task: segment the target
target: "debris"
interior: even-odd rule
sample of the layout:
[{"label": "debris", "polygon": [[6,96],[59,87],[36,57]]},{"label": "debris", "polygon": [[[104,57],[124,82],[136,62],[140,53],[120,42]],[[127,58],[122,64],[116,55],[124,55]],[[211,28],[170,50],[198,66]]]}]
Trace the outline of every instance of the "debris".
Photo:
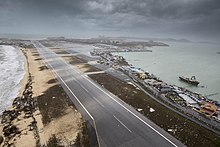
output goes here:
[{"label": "debris", "polygon": [[143,109],[138,108],[137,110],[139,111],[139,112],[143,110]]},{"label": "debris", "polygon": [[172,133],[175,134],[177,130],[178,129],[169,129],[166,131],[170,132],[174,132]]},{"label": "debris", "polygon": [[149,111],[151,112],[153,112],[156,111],[152,108],[151,107]]},{"label": "debris", "polygon": [[1,144],[4,140],[4,139],[1,135],[0,138],[0,146]]},{"label": "debris", "polygon": [[174,130],[172,129],[168,129],[168,132],[174,132]]},{"label": "debris", "polygon": [[6,126],[3,128],[4,136],[8,137],[8,136],[16,134],[14,135],[19,134],[20,134],[20,132],[18,128],[16,126],[12,125],[7,125],[9,126]]}]

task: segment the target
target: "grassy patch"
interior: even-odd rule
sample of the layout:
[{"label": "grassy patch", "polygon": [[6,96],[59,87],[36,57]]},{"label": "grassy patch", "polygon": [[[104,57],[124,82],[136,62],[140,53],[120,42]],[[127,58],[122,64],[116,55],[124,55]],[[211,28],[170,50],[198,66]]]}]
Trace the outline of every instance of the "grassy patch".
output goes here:
[{"label": "grassy patch", "polygon": [[[45,91],[43,95],[38,96],[37,100],[40,112],[41,112],[42,116],[42,120],[45,125],[52,121],[55,118],[57,118],[61,116],[65,113],[66,108],[71,105],[73,106],[72,102],[70,100],[65,92],[62,87],[59,86],[61,85],[56,85],[52,87]],[[50,82],[52,81],[47,81]]]},{"label": "grassy patch", "polygon": [[50,137],[47,143],[46,147],[64,147],[60,145],[59,146],[59,142],[60,142],[58,138],[53,134],[52,137]]},{"label": "grassy patch", "polygon": [[87,61],[85,59],[77,57],[78,56],[72,56],[68,58],[70,59],[69,63],[74,65],[77,64],[83,63],[87,63]]},{"label": "grassy patch", "polygon": [[89,64],[79,64],[75,66],[78,67],[81,71],[86,73],[89,72],[94,72],[101,71],[99,69]]},{"label": "grassy patch", "polygon": [[77,147],[89,147],[90,145],[88,131],[86,124],[86,122],[83,122],[82,130],[83,131],[79,133],[77,137],[76,141],[74,145]]},{"label": "grassy patch", "polygon": [[62,50],[64,51],[53,51],[57,54],[71,54],[69,52]]}]

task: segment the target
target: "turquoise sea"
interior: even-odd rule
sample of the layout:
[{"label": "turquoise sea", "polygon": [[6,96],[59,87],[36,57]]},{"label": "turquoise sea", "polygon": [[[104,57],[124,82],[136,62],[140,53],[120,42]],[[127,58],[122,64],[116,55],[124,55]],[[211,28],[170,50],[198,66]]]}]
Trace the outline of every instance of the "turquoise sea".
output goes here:
[{"label": "turquoise sea", "polygon": [[[170,45],[167,47],[155,47],[151,48],[153,52],[139,52],[135,53],[131,52],[118,53],[116,54],[123,56],[131,64],[137,67],[139,67],[155,75],[165,82],[186,88],[192,91],[208,96],[208,98],[220,101],[220,54],[217,54],[217,52],[220,52],[220,45],[215,44],[195,43],[184,43],[168,42],[164,42]],[[179,80],[178,76],[184,75],[188,77],[195,76],[200,83],[196,88],[196,86],[192,86]]]}]

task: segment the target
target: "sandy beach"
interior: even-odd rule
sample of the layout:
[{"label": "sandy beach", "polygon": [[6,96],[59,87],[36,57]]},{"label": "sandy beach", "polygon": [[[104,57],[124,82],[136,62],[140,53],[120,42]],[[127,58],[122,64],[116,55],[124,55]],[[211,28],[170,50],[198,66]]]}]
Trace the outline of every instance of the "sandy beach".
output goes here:
[{"label": "sandy beach", "polygon": [[29,68],[27,64],[27,60],[25,54],[24,55],[25,51],[24,49],[20,49],[22,50],[20,51],[24,53],[22,55],[24,56],[22,56],[26,62],[24,62],[24,67],[26,72],[25,73],[23,78],[20,82],[20,87],[18,96],[22,96],[23,91],[25,88],[25,86],[28,81],[29,72]]},{"label": "sandy beach", "polygon": [[[18,131],[13,135],[5,136],[5,132],[3,130],[9,123],[1,123],[0,128],[0,136],[3,136],[4,141],[0,144],[4,146],[13,145],[17,147],[21,147],[25,146],[34,147],[38,145],[45,145],[49,144],[55,140],[61,145],[73,145],[77,139],[78,136],[84,136],[78,134],[82,133],[83,127],[83,121],[80,113],[76,110],[74,106],[70,101],[68,97],[63,90],[56,80],[52,72],[48,69],[44,64],[35,48],[31,49],[22,49],[24,56],[27,60],[25,64],[25,68],[26,72],[24,77],[20,84],[20,89],[18,97],[22,97],[24,91],[29,79],[29,74],[30,72],[32,81],[31,84],[33,93],[32,95],[33,101],[36,101],[37,105],[30,117],[26,118],[26,113],[22,111],[19,112],[16,118],[9,122],[10,125],[16,127]],[[30,127],[33,122],[36,122],[36,128],[30,129]],[[17,110],[14,106],[9,109],[9,111],[13,111]],[[47,117],[51,118],[46,121],[44,121]],[[55,94],[54,89],[58,92]],[[53,106],[55,102],[57,105]]]}]

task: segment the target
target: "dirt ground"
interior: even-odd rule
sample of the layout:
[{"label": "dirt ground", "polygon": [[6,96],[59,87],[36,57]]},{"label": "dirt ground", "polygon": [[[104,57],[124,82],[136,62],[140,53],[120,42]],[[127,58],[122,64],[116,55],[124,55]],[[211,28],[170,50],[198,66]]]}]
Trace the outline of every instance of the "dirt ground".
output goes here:
[{"label": "dirt ground", "polygon": [[[193,147],[198,146],[206,146],[204,147],[211,146],[220,146],[220,136],[204,128],[193,122],[192,122],[185,118],[169,110],[163,106],[152,99],[142,91],[138,89],[132,85],[129,84],[121,81],[107,74],[97,74],[95,75],[89,75],[92,79],[98,82],[99,84],[104,85],[105,88],[117,96],[130,105],[137,109],[143,109],[142,114],[143,114],[162,128],[167,131],[169,130],[167,129],[172,129],[173,131],[169,133],[174,136],[186,145],[189,146]],[[149,112],[151,111],[153,107],[154,112]]]},{"label": "dirt ground", "polygon": [[73,65],[80,64],[84,64],[88,62],[84,59],[76,56],[70,56],[72,57],[67,56],[63,56],[63,58],[69,62],[69,63]]},{"label": "dirt ground", "polygon": [[100,71],[99,69],[87,63],[88,62],[84,59],[76,56],[70,56],[72,57],[67,56],[63,56],[63,59],[67,61],[69,63],[73,65],[79,69],[81,71],[86,73],[89,72],[95,72]]},{"label": "dirt ground", "polygon": [[99,69],[95,68],[96,67],[89,65],[91,64],[79,64],[75,65],[79,70],[85,73],[91,72],[95,72],[100,71]]},{"label": "dirt ground", "polygon": [[[37,98],[39,109],[42,115],[42,120],[44,125],[46,125],[48,124],[55,119],[61,117],[66,114],[67,110],[70,108],[75,109],[73,104],[72,103],[69,99],[65,92],[61,87],[59,84],[55,85],[46,90],[43,94],[39,95]],[[47,82],[49,83],[56,82],[55,80],[51,80]]]},{"label": "dirt ground", "polygon": [[68,54],[70,54],[66,51],[62,50],[55,50],[57,51],[53,51],[57,54],[65,54],[63,55]]}]

